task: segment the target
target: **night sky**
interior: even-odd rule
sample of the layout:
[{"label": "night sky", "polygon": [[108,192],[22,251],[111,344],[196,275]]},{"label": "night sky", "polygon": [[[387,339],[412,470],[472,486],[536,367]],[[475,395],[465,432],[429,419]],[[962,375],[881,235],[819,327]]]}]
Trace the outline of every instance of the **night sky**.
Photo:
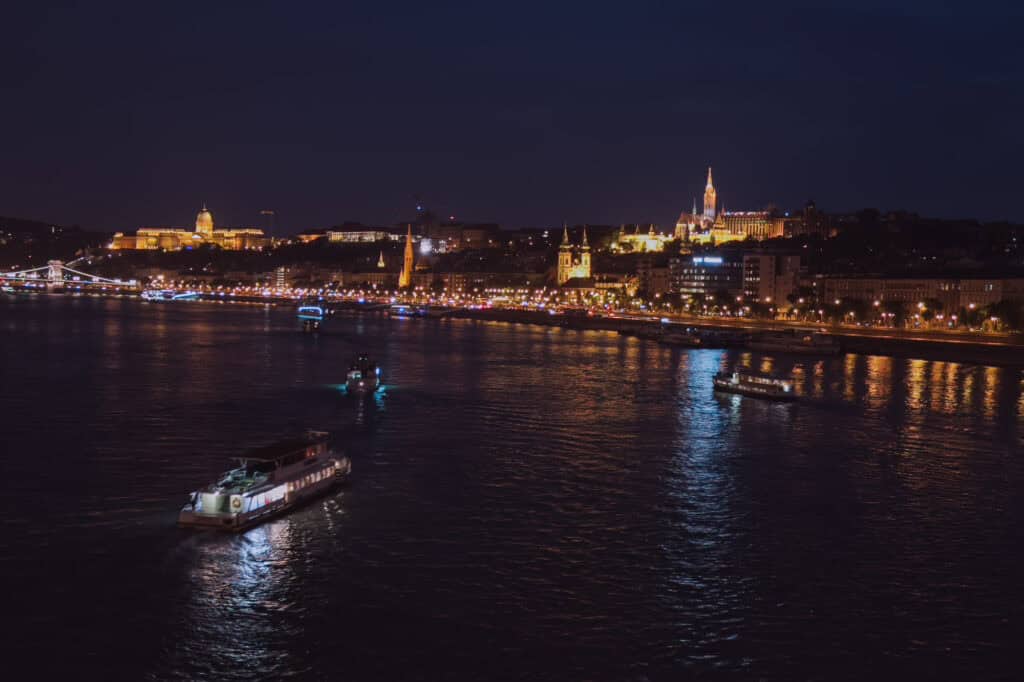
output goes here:
[{"label": "night sky", "polygon": [[209,205],[220,225],[259,224],[259,209],[276,209],[281,233],[353,220],[388,224],[413,216],[416,194],[437,214],[510,227],[575,223],[656,222],[666,226],[702,192],[706,165],[713,165],[720,199],[728,210],[799,206],[810,197],[828,211],[907,208],[929,216],[1024,220],[1024,38],[1024,11],[1017,7],[972,2],[936,9],[929,3],[838,2],[807,9],[780,4],[391,2],[328,3],[151,3],[28,3],[5,9],[0,54],[2,149],[0,153],[0,214],[110,230],[152,225],[190,225],[202,201]]}]

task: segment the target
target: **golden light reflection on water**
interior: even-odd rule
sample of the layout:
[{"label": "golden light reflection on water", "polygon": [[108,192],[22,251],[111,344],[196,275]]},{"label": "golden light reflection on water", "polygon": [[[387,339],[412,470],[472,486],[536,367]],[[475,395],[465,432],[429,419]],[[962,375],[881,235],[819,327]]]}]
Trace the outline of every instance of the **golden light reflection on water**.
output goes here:
[{"label": "golden light reflection on water", "polygon": [[1018,398],[1016,414],[1019,417],[1024,417],[1024,373],[1020,373],[1018,380]]},{"label": "golden light reflection on water", "polygon": [[986,367],[984,370],[984,376],[985,384],[983,396],[984,415],[991,420],[995,418],[998,406],[998,396],[1000,371],[994,367]]},{"label": "golden light reflection on water", "polygon": [[929,378],[928,380],[929,404],[932,410],[946,413],[950,413],[950,407],[944,399],[945,392],[944,390],[947,380],[947,375],[945,371],[947,363],[941,362],[932,362],[928,370]]},{"label": "golden light reflection on water", "polygon": [[924,399],[925,391],[927,387],[927,377],[928,361],[915,359],[909,361],[908,365],[907,382],[908,395],[907,400],[907,407],[913,410],[920,410],[925,406]]},{"label": "golden light reflection on water", "polygon": [[885,406],[891,398],[893,389],[893,372],[894,366],[892,358],[887,356],[868,356],[867,361],[867,390],[869,401],[873,406]]},{"label": "golden light reflection on water", "polygon": [[849,354],[844,358],[844,372],[843,376],[844,386],[844,397],[848,400],[853,401],[856,397],[856,387],[855,383],[857,361],[860,356]]},{"label": "golden light reflection on water", "polygon": [[815,363],[813,370],[814,383],[813,386],[813,395],[819,398],[824,395],[826,374],[825,362],[821,360]]},{"label": "golden light reflection on water", "polygon": [[972,404],[973,393],[975,386],[975,376],[976,372],[973,370],[964,372],[963,380],[960,392],[960,401],[962,405],[969,406]]},{"label": "golden light reflection on water", "polygon": [[958,363],[953,362],[946,363],[943,379],[943,395],[942,400],[945,405],[948,405],[948,411],[951,413],[955,412],[961,404],[958,399],[958,384],[962,376],[964,368]]},{"label": "golden light reflection on water", "polygon": [[793,366],[792,373],[794,386],[794,390],[798,396],[804,396],[807,392],[806,388],[807,376],[806,368],[801,364],[797,364]]}]

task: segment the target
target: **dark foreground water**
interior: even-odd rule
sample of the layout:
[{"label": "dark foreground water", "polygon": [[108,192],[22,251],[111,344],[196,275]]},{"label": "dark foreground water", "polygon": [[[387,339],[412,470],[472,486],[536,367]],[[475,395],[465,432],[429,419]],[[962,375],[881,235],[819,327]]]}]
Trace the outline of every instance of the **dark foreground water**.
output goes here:
[{"label": "dark foreground water", "polygon": [[[607,333],[477,322],[339,318],[318,338],[297,334],[289,309],[38,297],[0,300],[3,438],[0,557],[7,670],[29,671],[31,678],[102,679],[680,679],[685,677],[799,679],[1018,677],[1024,607],[1024,403],[1021,371],[858,355],[826,360],[672,349]],[[344,491],[240,536],[188,533],[173,524],[188,491],[212,479],[238,451],[307,427],[328,428],[347,444],[356,477]],[[736,364],[796,374],[805,402],[788,406],[711,394],[712,372]],[[357,400],[336,390],[352,354],[369,349],[384,364],[387,387],[375,399]]]}]

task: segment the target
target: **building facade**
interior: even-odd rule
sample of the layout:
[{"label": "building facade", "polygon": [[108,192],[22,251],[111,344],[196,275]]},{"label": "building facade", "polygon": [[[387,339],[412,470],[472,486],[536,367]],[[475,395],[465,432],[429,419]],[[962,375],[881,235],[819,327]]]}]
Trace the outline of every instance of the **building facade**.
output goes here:
[{"label": "building facade", "polygon": [[343,227],[339,228],[333,228],[326,231],[326,236],[329,242],[342,243],[364,243],[382,241],[389,238],[389,233],[385,230],[379,228],[365,227]]},{"label": "building facade", "polygon": [[194,230],[190,231],[184,228],[163,227],[149,227],[139,228],[133,236],[119,232],[114,235],[110,248],[114,250],[166,250],[170,251],[196,247],[206,244],[229,250],[261,249],[270,245],[271,241],[261,229],[248,227],[220,229],[215,229],[212,213],[204,205],[196,218]]},{"label": "building facade", "polygon": [[740,295],[743,290],[743,257],[736,253],[712,254],[688,255],[670,259],[669,264],[670,288],[672,292],[688,296],[708,295],[720,291],[725,291],[733,296]]},{"label": "building facade", "polygon": [[650,224],[647,230],[643,230],[640,225],[629,228],[622,226],[615,236],[615,240],[612,244],[612,250],[616,251],[637,252],[659,252],[664,250],[665,244],[674,237],[656,232],[656,225]]},{"label": "building facade", "polygon": [[567,226],[563,228],[563,239],[559,248],[557,268],[557,283],[560,287],[572,279],[586,279],[591,277],[591,255],[587,237],[586,227],[583,230],[581,244],[576,249],[570,241]]},{"label": "building facade", "polygon": [[953,312],[963,309],[981,308],[1002,301],[1024,301],[1024,278],[893,278],[829,277],[821,280],[821,290],[825,301],[853,300],[867,302],[898,302],[911,309],[928,300],[939,301],[945,311]]},{"label": "building facade", "polygon": [[637,288],[649,296],[653,296],[668,293],[672,290],[671,284],[670,269],[666,263],[657,263],[652,256],[639,259],[637,266]]},{"label": "building facade", "polygon": [[749,253],[743,255],[743,295],[751,299],[766,303],[784,303],[790,295],[797,291],[799,285],[800,269],[800,257],[795,255],[784,255],[760,253]]}]

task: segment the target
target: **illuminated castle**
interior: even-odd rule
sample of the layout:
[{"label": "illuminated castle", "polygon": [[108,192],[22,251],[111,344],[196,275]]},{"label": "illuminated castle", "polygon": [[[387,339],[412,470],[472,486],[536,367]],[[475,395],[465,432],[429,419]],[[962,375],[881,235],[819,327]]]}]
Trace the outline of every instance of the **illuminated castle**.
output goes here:
[{"label": "illuminated castle", "polygon": [[229,250],[260,249],[270,244],[270,239],[264,235],[263,230],[256,228],[241,228],[215,229],[213,216],[204,204],[196,217],[194,231],[185,228],[163,227],[140,227],[133,236],[119,232],[114,235],[110,248],[116,250],[177,250],[208,244]]},{"label": "illuminated castle", "polygon": [[780,237],[784,234],[784,218],[769,211],[727,211],[718,209],[717,192],[712,181],[712,172],[709,166],[704,194],[703,212],[698,214],[696,200],[691,211],[681,213],[677,222],[675,236],[683,241],[684,246],[690,243],[703,244],[712,243],[719,244],[731,241],[739,241],[747,239],[762,240]]},{"label": "illuminated castle", "polygon": [[557,284],[561,286],[571,279],[578,278],[586,279],[591,277],[591,256],[585,227],[582,236],[582,241],[578,251],[578,256],[573,252],[576,251],[570,241],[567,227],[564,227],[563,240],[559,248],[557,272]]}]

